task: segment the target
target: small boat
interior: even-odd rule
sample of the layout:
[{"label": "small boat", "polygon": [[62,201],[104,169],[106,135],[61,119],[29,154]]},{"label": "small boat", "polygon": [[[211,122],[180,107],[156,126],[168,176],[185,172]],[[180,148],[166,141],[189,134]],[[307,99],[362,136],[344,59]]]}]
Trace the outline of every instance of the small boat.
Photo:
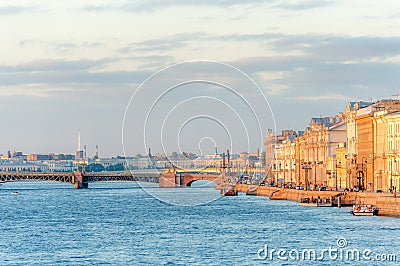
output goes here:
[{"label": "small boat", "polygon": [[257,196],[257,190],[258,186],[251,185],[251,187],[250,185],[247,191],[246,190],[246,195]]},{"label": "small boat", "polygon": [[229,190],[225,192],[222,194],[225,196],[238,196],[238,191],[236,190]]},{"label": "small boat", "polygon": [[247,189],[246,195],[255,196],[257,196],[257,189],[249,189],[248,191]]},{"label": "small boat", "polygon": [[310,198],[302,198],[300,202],[300,206],[317,207],[333,207],[333,202],[328,198],[323,199],[319,197],[317,198],[313,198],[313,196],[310,200]]},{"label": "small boat", "polygon": [[18,195],[20,193],[18,192],[12,192],[12,195]]},{"label": "small boat", "polygon": [[375,206],[371,205],[353,205],[353,209],[349,212],[355,216],[377,216],[379,212],[379,208]]}]

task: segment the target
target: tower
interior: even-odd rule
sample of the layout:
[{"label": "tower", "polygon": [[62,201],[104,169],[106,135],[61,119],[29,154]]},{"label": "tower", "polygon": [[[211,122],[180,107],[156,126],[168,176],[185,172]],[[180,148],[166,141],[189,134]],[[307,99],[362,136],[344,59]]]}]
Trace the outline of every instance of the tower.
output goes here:
[{"label": "tower", "polygon": [[96,152],[94,158],[94,159],[98,159],[99,157],[98,145],[96,145]]},{"label": "tower", "polygon": [[81,139],[80,130],[78,130],[78,144],[76,154],[76,160],[83,159],[84,155],[84,153],[81,149]]},{"label": "tower", "polygon": [[78,142],[77,151],[78,151],[82,150],[80,149],[81,145],[80,132],[80,130],[78,130]]}]

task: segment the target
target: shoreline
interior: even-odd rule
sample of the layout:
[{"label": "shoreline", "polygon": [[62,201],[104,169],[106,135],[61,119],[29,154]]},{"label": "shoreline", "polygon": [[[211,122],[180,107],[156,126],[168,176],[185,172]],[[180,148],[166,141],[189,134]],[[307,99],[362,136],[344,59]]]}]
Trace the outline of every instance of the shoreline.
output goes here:
[{"label": "shoreline", "polygon": [[309,191],[290,189],[285,189],[276,187],[260,186],[254,186],[243,184],[236,184],[234,187],[237,191],[245,193],[250,189],[257,191],[256,196],[264,196],[269,198],[272,200],[286,200],[300,202],[301,199],[307,197],[328,197],[340,195],[342,204],[345,205],[355,204],[366,205],[371,205],[379,207],[379,216],[395,217],[400,218],[400,198],[394,198],[393,194],[366,192],[350,192],[346,193],[335,191]]}]

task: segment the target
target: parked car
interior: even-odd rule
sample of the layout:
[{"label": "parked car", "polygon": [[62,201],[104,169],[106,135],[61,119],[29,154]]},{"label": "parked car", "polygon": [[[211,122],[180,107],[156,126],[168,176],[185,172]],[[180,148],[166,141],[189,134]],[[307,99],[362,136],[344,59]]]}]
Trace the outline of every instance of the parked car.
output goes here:
[{"label": "parked car", "polygon": [[324,186],[323,186],[319,188],[319,191],[325,191],[328,189]]}]

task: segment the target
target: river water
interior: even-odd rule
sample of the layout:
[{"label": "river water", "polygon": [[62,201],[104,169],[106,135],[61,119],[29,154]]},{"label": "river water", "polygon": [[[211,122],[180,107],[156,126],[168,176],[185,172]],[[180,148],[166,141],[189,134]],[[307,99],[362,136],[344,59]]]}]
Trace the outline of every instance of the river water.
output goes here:
[{"label": "river water", "polygon": [[[358,264],[371,265],[369,260],[386,259],[385,264],[399,265],[400,261],[400,219],[383,217],[354,217],[348,213],[350,209],[300,207],[297,203],[286,201],[271,201],[267,198],[241,195],[237,197],[224,197],[199,206],[180,206],[168,204],[155,198],[135,183],[91,183],[89,189],[74,190],[71,185],[45,182],[19,182],[0,185],[0,265],[89,265],[98,264],[121,265],[265,265],[269,264],[284,265],[354,265]],[[149,184],[141,184],[149,190],[159,191],[177,202],[185,202],[185,195],[191,193],[217,198],[219,192],[211,188],[160,189]],[[360,258],[343,256],[343,251],[354,250],[360,253],[370,250],[370,255]],[[302,256],[304,250],[316,250],[315,258]],[[339,250],[329,256],[323,249]],[[388,262],[394,258],[390,255],[396,255],[396,262]],[[12,191],[18,191],[19,195],[13,195]],[[279,258],[278,250],[283,250]],[[278,251],[271,254],[271,250]]]}]

